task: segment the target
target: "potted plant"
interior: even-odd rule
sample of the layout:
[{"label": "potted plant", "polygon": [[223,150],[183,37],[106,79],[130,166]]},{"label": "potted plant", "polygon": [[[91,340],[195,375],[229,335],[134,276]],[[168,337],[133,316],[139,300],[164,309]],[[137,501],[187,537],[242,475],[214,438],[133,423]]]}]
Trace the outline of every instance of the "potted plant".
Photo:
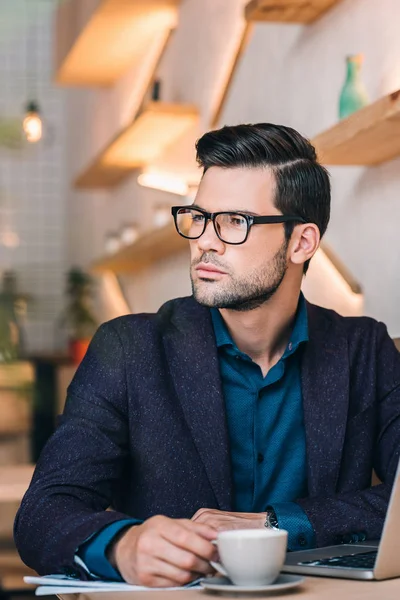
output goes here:
[{"label": "potted plant", "polygon": [[83,358],[86,352],[91,339],[98,325],[98,323],[94,315],[92,307],[94,288],[94,282],[90,275],[79,268],[75,267],[68,270],[66,285],[67,304],[61,320],[67,328],[69,339],[69,352],[72,359],[75,364],[79,364]]},{"label": "potted plant", "polygon": [[2,278],[2,289],[0,289],[0,363],[13,362],[20,358],[24,353],[23,336],[21,319],[26,313],[26,308],[29,297],[25,294],[22,294],[17,291],[17,277],[14,271],[3,271]]}]

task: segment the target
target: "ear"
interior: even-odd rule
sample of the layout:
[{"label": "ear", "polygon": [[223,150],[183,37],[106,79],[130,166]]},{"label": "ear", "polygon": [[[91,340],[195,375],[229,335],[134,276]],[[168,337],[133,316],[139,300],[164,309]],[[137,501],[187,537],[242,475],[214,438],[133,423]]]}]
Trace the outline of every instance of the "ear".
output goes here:
[{"label": "ear", "polygon": [[290,255],[289,257],[292,263],[297,264],[304,264],[305,262],[313,257],[319,246],[320,242],[320,234],[318,226],[312,223],[305,224],[296,226],[291,237],[290,250]]}]

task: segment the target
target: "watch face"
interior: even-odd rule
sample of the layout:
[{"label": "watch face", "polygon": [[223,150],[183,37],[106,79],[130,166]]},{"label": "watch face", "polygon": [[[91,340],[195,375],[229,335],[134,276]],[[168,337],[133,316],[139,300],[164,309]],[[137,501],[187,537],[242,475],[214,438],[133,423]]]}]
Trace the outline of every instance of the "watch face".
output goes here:
[{"label": "watch face", "polygon": [[268,510],[265,525],[266,527],[274,529],[279,529],[278,525],[278,521],[274,510]]}]

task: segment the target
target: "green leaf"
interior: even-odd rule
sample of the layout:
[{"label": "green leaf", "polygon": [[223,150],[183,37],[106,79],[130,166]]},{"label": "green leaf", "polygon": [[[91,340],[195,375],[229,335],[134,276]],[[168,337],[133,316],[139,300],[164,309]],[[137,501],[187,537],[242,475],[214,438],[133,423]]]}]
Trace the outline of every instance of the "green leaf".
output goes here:
[{"label": "green leaf", "polygon": [[0,146],[2,146],[12,150],[17,150],[23,148],[22,122],[20,119],[14,118],[5,119],[0,117]]}]

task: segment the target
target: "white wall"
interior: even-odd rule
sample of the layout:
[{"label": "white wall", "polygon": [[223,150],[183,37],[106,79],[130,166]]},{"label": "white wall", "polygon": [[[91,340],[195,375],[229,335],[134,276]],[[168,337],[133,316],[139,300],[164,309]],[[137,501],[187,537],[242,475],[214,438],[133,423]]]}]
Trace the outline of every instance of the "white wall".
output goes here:
[{"label": "white wall", "polygon": [[14,118],[21,126],[27,100],[38,100],[44,120],[44,139],[36,145],[25,144],[19,150],[10,150],[0,144],[0,277],[5,269],[16,271],[19,291],[30,295],[32,299],[28,305],[28,317],[26,325],[27,351],[48,351],[57,346],[59,333],[56,323],[63,307],[64,298],[66,193],[64,92],[52,85],[52,10],[56,1],[28,0],[1,0],[0,5],[0,120]]},{"label": "white wall", "polygon": [[[400,2],[396,0],[344,0],[314,24],[307,26],[272,24],[257,24],[241,62],[222,116],[221,124],[266,121],[291,125],[309,138],[336,122],[338,98],[345,74],[345,55],[357,52],[365,53],[364,80],[372,101],[400,86],[400,37],[397,30],[400,19]],[[365,295],[365,313],[387,323],[391,335],[400,335],[400,246],[397,240],[400,217],[400,158],[376,168],[332,168],[332,216],[326,239],[336,253],[362,285]],[[164,57],[160,70],[164,83],[164,99],[197,103],[201,111],[201,130],[207,130],[226,61],[242,25],[242,9],[246,0],[182,0],[179,26]],[[135,217],[146,228],[151,225],[151,209],[160,199],[160,193],[140,188],[133,177],[112,192],[70,193],[70,261],[87,264],[102,254],[105,231],[119,227],[121,222]],[[71,91],[69,105],[70,155],[76,155],[70,166],[70,180],[76,176],[78,167],[88,162],[98,149],[98,132],[120,119],[120,109],[129,112],[120,81],[118,89],[121,93],[118,101],[108,102],[107,96],[118,92],[90,91]],[[169,298],[190,292],[186,256],[177,256],[155,266],[125,284],[134,311],[152,310]],[[94,119],[102,102],[108,104],[108,114],[103,109],[101,122]],[[180,199],[165,195],[167,203],[179,203]],[[192,147],[197,132],[192,132],[193,138],[188,147]],[[171,169],[171,155],[167,161]],[[186,159],[193,162],[193,155]]]}]

